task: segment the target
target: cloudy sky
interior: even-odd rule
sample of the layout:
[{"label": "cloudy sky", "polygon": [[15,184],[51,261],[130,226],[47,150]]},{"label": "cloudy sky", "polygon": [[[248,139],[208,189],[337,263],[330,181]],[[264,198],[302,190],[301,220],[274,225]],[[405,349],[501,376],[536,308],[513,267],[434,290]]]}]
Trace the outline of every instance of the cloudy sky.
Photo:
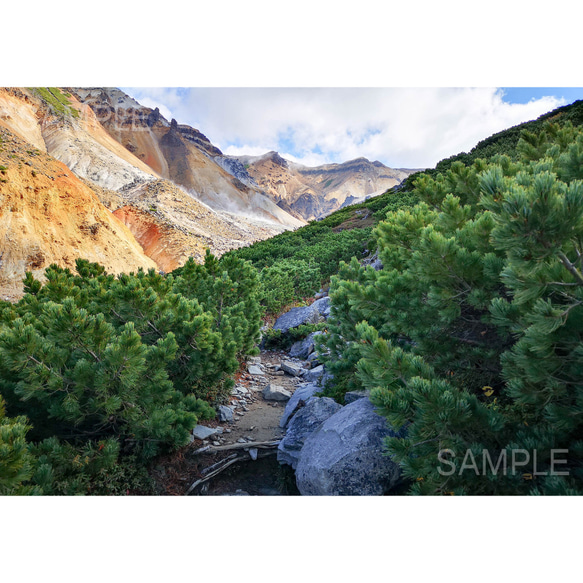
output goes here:
[{"label": "cloudy sky", "polygon": [[274,149],[286,158],[307,165],[341,162],[363,156],[371,160],[378,160],[390,167],[407,168],[431,167],[444,157],[470,150],[477,142],[496,132],[536,117],[557,107],[583,97],[583,89],[563,88],[282,88],[124,88],[125,92],[147,107],[158,107],[165,117],[197,128],[225,153],[258,155]]}]

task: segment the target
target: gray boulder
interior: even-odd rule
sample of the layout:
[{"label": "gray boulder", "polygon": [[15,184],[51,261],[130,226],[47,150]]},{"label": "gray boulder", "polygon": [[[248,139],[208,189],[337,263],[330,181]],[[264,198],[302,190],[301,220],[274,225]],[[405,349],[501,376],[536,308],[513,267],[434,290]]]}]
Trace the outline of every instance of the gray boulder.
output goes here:
[{"label": "gray boulder", "polygon": [[265,400],[285,401],[289,400],[292,395],[289,391],[278,385],[271,384],[267,385],[263,391],[263,396]]},{"label": "gray boulder", "polygon": [[224,422],[231,422],[233,419],[233,409],[230,407],[224,405],[220,405],[218,408],[218,413],[219,421]]},{"label": "gray boulder", "polygon": [[383,455],[384,437],[389,436],[403,437],[404,433],[397,433],[388,426],[385,419],[377,414],[369,399],[359,399],[341,409],[325,421],[312,433],[308,436],[301,450],[296,469],[296,480],[299,491],[303,495],[382,495],[396,485],[400,477],[400,467],[387,456]]},{"label": "gray boulder", "polygon": [[252,365],[248,365],[247,369],[249,374],[254,376],[263,375],[265,374],[263,370],[257,365],[255,364],[250,364]]},{"label": "gray boulder", "polygon": [[315,384],[309,384],[307,385],[296,389],[292,396],[287,403],[279,425],[282,429],[285,427],[289,419],[300,405],[304,403],[317,392],[322,389]]},{"label": "gray boulder", "polygon": [[330,304],[331,302],[330,297],[327,296],[314,302],[310,307],[318,311],[318,312],[322,317],[329,313]]},{"label": "gray boulder", "polygon": [[321,317],[319,310],[313,307],[316,302],[312,305],[304,307],[299,307],[293,308],[288,312],[280,316],[276,321],[273,327],[274,330],[281,330],[284,334],[289,330],[304,324],[317,323],[320,321]]},{"label": "gray boulder", "polygon": [[296,414],[291,420],[285,436],[279,443],[277,455],[277,460],[281,463],[285,463],[292,466],[295,470],[300,456],[300,451],[307,437],[323,423],[327,419],[343,407],[337,403],[333,399],[326,397],[321,398],[315,397],[311,397],[308,401]]},{"label": "gray boulder", "polygon": [[314,368],[307,371],[304,377],[307,382],[315,382],[319,380],[324,374],[324,365],[319,365]]},{"label": "gray boulder", "polygon": [[307,359],[314,352],[315,346],[315,337],[324,333],[320,331],[315,332],[310,334],[304,339],[297,342],[293,344],[289,352],[290,356],[294,358]]},{"label": "gray boulder", "polygon": [[368,391],[364,390],[360,390],[362,391],[350,391],[346,393],[344,398],[345,404],[349,404],[359,399],[368,397]]}]

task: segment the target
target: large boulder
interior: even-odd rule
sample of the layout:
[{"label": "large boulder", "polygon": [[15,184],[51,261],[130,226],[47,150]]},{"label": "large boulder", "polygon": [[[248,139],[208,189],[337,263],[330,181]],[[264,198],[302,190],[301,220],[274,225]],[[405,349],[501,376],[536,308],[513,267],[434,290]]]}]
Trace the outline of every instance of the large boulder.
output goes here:
[{"label": "large boulder", "polygon": [[306,440],[301,450],[296,470],[296,480],[299,491],[303,495],[382,495],[396,485],[400,477],[400,467],[387,456],[383,454],[385,436],[394,436],[403,437],[404,433],[394,431],[387,424],[385,419],[377,414],[369,399],[363,397],[344,407],[321,424]]},{"label": "large boulder", "polygon": [[287,403],[279,425],[279,426],[284,429],[289,419],[294,413],[298,407],[302,405],[317,392],[323,390],[315,384],[309,384],[305,386],[297,388]]},{"label": "large boulder", "polygon": [[321,398],[315,397],[311,397],[307,402],[293,417],[290,422],[285,436],[279,443],[277,455],[277,460],[281,463],[285,463],[292,466],[295,470],[300,456],[300,451],[307,437],[327,419],[343,407],[337,403],[333,399],[326,397]]},{"label": "large boulder", "polygon": [[293,308],[288,312],[280,316],[276,321],[273,327],[274,330],[280,330],[285,333],[289,330],[304,324],[314,324],[319,322],[329,315],[330,311],[330,297],[325,297],[314,302],[309,306]]},{"label": "large boulder", "polygon": [[292,358],[297,358],[305,360],[314,352],[315,346],[315,337],[324,333],[320,331],[316,331],[308,335],[305,339],[298,341],[291,346],[289,353]]}]

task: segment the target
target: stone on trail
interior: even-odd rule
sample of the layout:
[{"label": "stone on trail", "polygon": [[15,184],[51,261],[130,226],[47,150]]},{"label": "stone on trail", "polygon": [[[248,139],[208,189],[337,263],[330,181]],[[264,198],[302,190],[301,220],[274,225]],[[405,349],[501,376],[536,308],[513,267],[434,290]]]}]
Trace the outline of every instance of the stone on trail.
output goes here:
[{"label": "stone on trail", "polygon": [[291,357],[305,360],[312,354],[315,348],[315,338],[317,335],[321,335],[324,333],[321,331],[317,331],[308,335],[305,339],[298,341],[291,346],[289,353]]},{"label": "stone on trail", "polygon": [[252,375],[252,376],[263,375],[265,374],[261,368],[257,365],[250,365],[246,368],[248,369],[248,373]]},{"label": "stone on trail", "polygon": [[268,400],[281,401],[285,401],[289,400],[292,395],[291,393],[279,385],[270,384],[263,390],[263,395],[264,399]]},{"label": "stone on trail", "polygon": [[305,375],[305,380],[309,382],[314,382],[321,378],[323,376],[324,372],[324,367],[323,365],[319,365],[312,369],[308,370],[306,374]]},{"label": "stone on trail", "polygon": [[255,461],[257,460],[258,454],[258,449],[256,448],[250,448],[249,450],[249,454],[252,460]]},{"label": "stone on trail", "polygon": [[219,421],[224,422],[229,422],[233,420],[233,409],[230,407],[222,405],[221,404],[218,408],[218,413]]},{"label": "stone on trail", "polygon": [[292,415],[301,404],[306,402],[317,392],[322,389],[315,384],[310,384],[297,389],[287,403],[279,424],[280,428],[284,428]]},{"label": "stone on trail", "polygon": [[300,376],[303,371],[302,367],[290,361],[283,361],[281,364],[281,369],[291,375],[296,376]]},{"label": "stone on trail", "polygon": [[216,428],[212,428],[201,425],[196,425],[192,431],[193,437],[199,439],[204,440],[211,436],[221,432]]}]

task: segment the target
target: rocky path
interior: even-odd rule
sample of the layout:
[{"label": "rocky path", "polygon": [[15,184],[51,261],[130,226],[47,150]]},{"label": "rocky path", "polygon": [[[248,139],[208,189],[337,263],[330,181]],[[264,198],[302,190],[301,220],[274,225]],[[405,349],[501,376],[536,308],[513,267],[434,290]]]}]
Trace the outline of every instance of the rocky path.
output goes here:
[{"label": "rocky path", "polygon": [[[244,492],[245,483],[252,481],[263,484],[255,494],[262,495],[278,495],[276,475],[278,466],[274,448],[269,451],[255,448],[253,444],[279,441],[285,433],[279,426],[287,402],[299,386],[305,383],[303,377],[294,375],[311,365],[306,361],[290,357],[288,353],[281,351],[262,351],[259,357],[251,357],[247,363],[246,369],[237,375],[236,384],[229,399],[229,403],[219,408],[219,418],[212,421],[204,421],[194,429],[191,444],[179,454],[154,470],[153,477],[170,494],[185,494],[191,485],[204,476],[209,467],[226,462],[235,452],[240,460],[234,467],[224,471],[220,480],[214,480],[194,490],[192,494],[223,495]],[[216,482],[223,482],[217,488]],[[264,396],[264,392],[269,387],[268,393]],[[287,371],[282,370],[282,362]]]}]

